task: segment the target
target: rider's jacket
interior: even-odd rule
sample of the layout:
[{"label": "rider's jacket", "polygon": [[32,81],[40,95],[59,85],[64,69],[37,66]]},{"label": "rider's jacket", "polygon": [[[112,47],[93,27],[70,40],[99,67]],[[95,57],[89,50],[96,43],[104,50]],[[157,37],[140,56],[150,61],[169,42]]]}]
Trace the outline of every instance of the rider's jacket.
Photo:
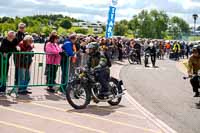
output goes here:
[{"label": "rider's jacket", "polygon": [[155,45],[154,47],[150,48],[152,47],[148,47],[144,50],[146,51],[144,52],[151,53],[149,54],[155,56],[156,54],[156,50]]},{"label": "rider's jacket", "polygon": [[90,68],[95,69],[99,69],[108,68],[109,70],[108,64],[107,66],[108,62],[108,61],[103,51],[99,52],[97,52],[94,54],[89,56],[89,58],[87,64],[87,68],[92,69]]},{"label": "rider's jacket", "polygon": [[197,57],[192,55],[189,59],[188,64],[188,72],[195,74],[199,73],[198,72],[199,69],[200,71],[200,56]]}]

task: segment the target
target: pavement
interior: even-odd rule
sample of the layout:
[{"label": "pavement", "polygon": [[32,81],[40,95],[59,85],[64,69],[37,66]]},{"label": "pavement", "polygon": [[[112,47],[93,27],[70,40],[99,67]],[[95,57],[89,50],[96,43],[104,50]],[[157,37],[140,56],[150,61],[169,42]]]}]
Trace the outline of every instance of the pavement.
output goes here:
[{"label": "pavement", "polygon": [[[91,103],[87,109],[81,110],[74,110],[68,103],[65,98],[62,94],[51,94],[46,92],[44,87],[35,87],[29,89],[34,93],[27,96],[19,96],[17,99],[13,96],[0,97],[0,132],[3,133],[56,133],[54,132],[64,133],[68,132],[73,133],[91,133],[95,132],[100,133],[161,133],[176,133],[176,132],[159,119],[144,108],[130,95],[126,91],[126,95],[123,96],[122,101],[120,105],[111,107],[106,103],[94,104],[96,103]],[[129,67],[127,61],[123,62],[115,62],[112,68],[112,76],[119,78],[120,72],[123,67]],[[129,81],[129,75],[136,75],[130,72],[124,81]],[[36,46],[40,50],[44,47],[41,45]]]},{"label": "pavement", "polygon": [[199,127],[200,119],[198,116],[200,115],[199,104],[199,98],[193,98],[192,88],[188,80],[183,80],[183,76],[187,76],[186,73],[187,72],[185,66],[183,65],[183,61],[177,62],[166,59],[166,60],[157,61],[158,68],[144,68],[143,66],[133,65],[129,65],[122,68],[120,76],[123,81],[124,79],[125,86],[129,94],[144,107],[152,113],[158,118],[175,130],[180,133],[199,133]]}]

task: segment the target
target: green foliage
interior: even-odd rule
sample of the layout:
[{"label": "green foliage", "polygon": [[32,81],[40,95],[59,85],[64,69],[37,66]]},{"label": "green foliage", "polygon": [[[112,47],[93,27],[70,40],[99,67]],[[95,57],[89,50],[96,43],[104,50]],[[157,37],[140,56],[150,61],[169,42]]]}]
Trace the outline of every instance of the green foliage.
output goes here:
[{"label": "green foliage", "polygon": [[79,20],[69,17],[61,15],[36,15],[34,16],[28,16],[21,18],[16,16],[15,18],[8,17],[4,17],[0,18],[0,33],[4,33],[8,31],[9,30],[15,30],[15,32],[18,28],[18,24],[21,22],[24,22],[27,26],[26,31],[29,33],[35,33],[40,34],[44,33],[45,35],[49,35],[49,34],[53,28],[53,27],[57,27],[57,29],[60,29],[62,24],[62,30],[71,28],[72,24],[71,22],[79,22],[82,20]]},{"label": "green foliage", "polygon": [[125,25],[124,21],[123,20],[121,21],[116,23],[114,29],[114,35],[119,36],[123,36],[127,33],[128,29],[128,25]]},{"label": "green foliage", "polygon": [[75,30],[76,33],[87,34],[88,34],[88,29],[80,28],[79,28]]},{"label": "green foliage", "polygon": [[46,26],[42,28],[42,32],[46,35],[44,36],[49,36],[49,35],[52,31],[53,30],[52,27]]},{"label": "green foliage", "polygon": [[133,18],[129,21],[128,26],[131,31],[132,29],[132,33],[137,37],[152,38],[163,38],[165,34],[164,34],[168,27],[168,24],[169,18],[166,13],[162,11],[152,10],[149,12],[145,10],[143,10],[137,15],[133,16]]},{"label": "green foliage", "polygon": [[[118,22],[116,22],[114,29],[114,35],[121,36],[133,37],[150,38],[159,38],[157,39],[166,38],[179,39],[184,34],[188,34],[190,31],[189,25],[186,21],[181,18],[175,16],[170,19],[168,15],[165,12],[161,11],[153,10],[149,11],[143,10],[137,15],[133,16],[133,17],[130,21],[124,20],[122,20]],[[24,22],[27,26],[26,31],[29,33],[45,34],[47,37],[53,29],[57,30],[59,35],[67,35],[72,32],[75,32],[85,34],[93,34],[93,29],[91,28],[87,29],[83,29],[79,27],[72,27],[72,22],[80,22],[83,20],[80,20],[58,14],[59,15],[41,15],[29,16],[21,18],[16,16],[15,18],[5,17],[1,17],[0,20],[0,33],[5,33],[9,30],[14,30],[16,31],[20,22]],[[102,27],[104,31],[107,29],[104,25],[103,27]],[[105,34],[105,33],[103,34],[99,34],[102,36],[106,35]],[[200,30],[200,27],[198,27],[198,30]]]},{"label": "green foliage", "polygon": [[66,19],[63,19],[62,21],[61,19],[60,26],[65,29],[70,29],[72,26],[72,22],[71,24],[70,20]]},{"label": "green foliage", "polygon": [[175,16],[171,18],[171,22],[172,24],[176,24],[178,28],[180,28],[181,31],[185,33],[188,33],[189,31],[189,24],[184,20],[183,19],[176,16]]}]

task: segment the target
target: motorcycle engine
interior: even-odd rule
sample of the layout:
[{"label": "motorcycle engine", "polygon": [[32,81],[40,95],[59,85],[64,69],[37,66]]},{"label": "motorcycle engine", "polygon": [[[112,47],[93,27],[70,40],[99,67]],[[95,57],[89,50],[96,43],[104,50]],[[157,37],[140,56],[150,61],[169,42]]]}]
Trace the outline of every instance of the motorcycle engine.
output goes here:
[{"label": "motorcycle engine", "polygon": [[93,92],[96,94],[94,95],[98,95],[99,94],[102,87],[100,83],[97,82],[97,84],[96,82],[93,88]]}]

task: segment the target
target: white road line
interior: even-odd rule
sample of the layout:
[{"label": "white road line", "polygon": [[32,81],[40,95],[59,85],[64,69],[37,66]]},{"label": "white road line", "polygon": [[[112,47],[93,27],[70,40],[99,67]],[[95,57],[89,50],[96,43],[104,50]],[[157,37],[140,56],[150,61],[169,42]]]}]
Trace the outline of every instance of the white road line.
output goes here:
[{"label": "white road line", "polygon": [[148,67],[150,68],[140,67],[136,67],[133,69],[140,70],[154,70],[159,71],[160,70],[164,71],[168,69],[164,67],[160,68],[156,68]]},{"label": "white road line", "polygon": [[126,97],[129,102],[134,105],[134,107],[138,109],[142,114],[145,114],[143,115],[157,126],[165,133],[177,133],[176,131],[171,128],[166,124],[162,121],[158,119],[158,118],[143,107],[133,98],[126,92],[124,93],[126,93]]}]

